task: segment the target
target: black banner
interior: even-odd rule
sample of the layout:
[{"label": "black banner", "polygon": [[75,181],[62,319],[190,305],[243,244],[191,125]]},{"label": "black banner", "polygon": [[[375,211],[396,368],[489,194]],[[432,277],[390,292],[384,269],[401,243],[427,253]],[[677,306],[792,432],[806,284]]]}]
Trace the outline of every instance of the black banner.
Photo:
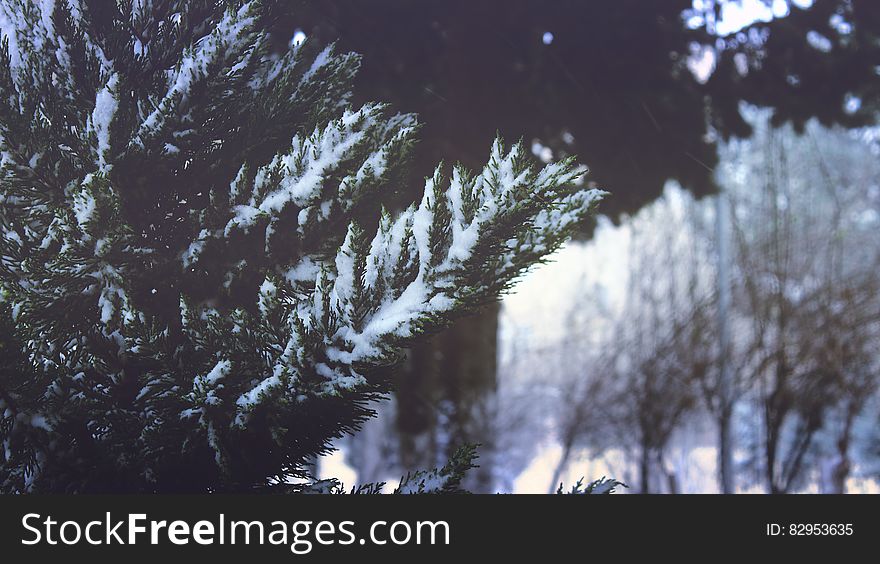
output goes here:
[{"label": "black banner", "polygon": [[712,561],[718,558],[761,556],[768,550],[815,555],[817,550],[828,550],[842,558],[861,546],[873,551],[880,537],[880,498],[873,496],[646,496],[624,495],[588,496],[307,496],[213,496],[0,496],[0,562],[48,562],[50,557],[84,556],[90,563],[133,558],[139,561],[165,556],[205,558],[254,555],[263,561],[330,560],[340,557],[414,557],[436,559],[467,556],[469,562],[478,562],[484,554],[521,561],[568,554],[577,561],[607,560],[600,555],[673,557],[685,555]]}]

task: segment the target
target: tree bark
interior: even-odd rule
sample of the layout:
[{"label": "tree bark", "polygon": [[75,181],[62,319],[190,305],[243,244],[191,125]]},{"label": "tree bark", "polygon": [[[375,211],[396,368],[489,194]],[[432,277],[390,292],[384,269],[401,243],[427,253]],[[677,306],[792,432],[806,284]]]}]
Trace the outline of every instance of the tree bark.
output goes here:
[{"label": "tree bark", "polygon": [[651,493],[650,482],[650,449],[644,444],[641,449],[640,464],[639,468],[641,492],[639,493],[646,494]]},{"label": "tree bark", "polygon": [[732,453],[732,423],[731,410],[729,406],[723,406],[718,417],[719,431],[719,450],[718,454],[719,464],[719,472],[718,477],[721,494],[730,494],[735,493],[733,460]]}]

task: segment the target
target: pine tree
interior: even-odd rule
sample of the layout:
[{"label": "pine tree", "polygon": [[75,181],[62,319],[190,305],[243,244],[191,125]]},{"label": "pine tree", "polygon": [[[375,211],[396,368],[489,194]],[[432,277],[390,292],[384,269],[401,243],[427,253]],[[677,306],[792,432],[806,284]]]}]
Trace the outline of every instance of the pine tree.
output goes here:
[{"label": "pine tree", "polygon": [[306,476],[306,462],[372,414],[366,404],[390,391],[385,369],[399,360],[403,346],[496,298],[525,269],[559,246],[602,196],[579,181],[585,169],[569,159],[537,170],[519,143],[508,149],[497,139],[481,172],[438,166],[418,201],[395,215],[378,205],[401,184],[418,127],[415,116],[394,114],[381,103],[350,107],[350,92],[359,57],[298,42],[279,53],[270,48],[269,33],[275,8],[272,2],[187,0],[49,1],[3,0],[0,4],[0,148],[3,162],[0,171],[0,290],[6,315],[0,379],[0,492],[124,492],[235,491],[266,487]]}]

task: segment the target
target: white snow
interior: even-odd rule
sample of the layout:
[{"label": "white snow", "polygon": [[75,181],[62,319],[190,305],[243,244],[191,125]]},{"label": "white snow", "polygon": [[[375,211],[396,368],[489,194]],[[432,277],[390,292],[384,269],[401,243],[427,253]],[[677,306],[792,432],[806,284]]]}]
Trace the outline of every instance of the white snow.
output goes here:
[{"label": "white snow", "polygon": [[242,189],[242,185],[244,181],[247,168],[246,165],[242,165],[233,181],[230,184],[230,190],[229,194],[230,198],[230,201],[235,202],[240,194]]},{"label": "white snow", "polygon": [[[210,65],[239,57],[248,58],[250,54],[247,49],[250,34],[248,33],[255,21],[254,15],[256,11],[254,2],[246,2],[236,11],[227,11],[210,34],[203,37],[191,48],[186,50],[179,66],[170,74],[168,89],[164,98],[142,123],[137,134],[132,140],[133,145],[143,145],[143,139],[154,133],[164,120],[163,115],[170,114],[177,97],[181,97],[181,108],[186,106],[189,93],[193,84],[206,78]],[[240,58],[233,63],[240,62]]]},{"label": "white snow", "polygon": [[217,362],[215,366],[212,369],[204,378],[205,383],[212,385],[216,384],[230,373],[231,369],[231,361],[223,359]]},{"label": "white snow", "polygon": [[[322,131],[317,131],[304,141],[298,134],[292,141],[292,150],[281,159],[288,173],[282,180],[278,189],[268,194],[259,205],[259,210],[267,212],[278,212],[291,202],[301,207],[307,206],[317,195],[326,172],[339,163],[364,137],[368,122],[375,110],[375,106],[368,105],[355,112],[346,111],[340,121],[331,123]],[[300,154],[304,155],[304,162],[300,167],[296,161]],[[355,129],[354,125],[362,123],[363,127]]]},{"label": "white snow", "polygon": [[14,9],[10,10],[6,3],[0,4],[0,34],[2,38],[8,41],[8,51],[10,59],[10,67],[15,77],[22,64],[21,56],[18,44],[18,36],[19,30],[27,29],[27,23],[23,20],[20,12]]},{"label": "white snow", "polygon": [[40,19],[41,23],[45,30],[47,35],[51,37],[55,35],[54,25],[52,19],[52,15],[55,8],[55,0],[39,0]]},{"label": "white snow", "polygon": [[345,337],[347,341],[353,345],[350,357],[351,361],[363,360],[377,355],[379,351],[376,344],[382,337],[393,334],[403,337],[407,337],[411,335],[409,323],[417,318],[419,314],[426,311],[428,287],[418,278],[409,284],[402,294],[395,300],[386,303],[373,314],[361,333],[357,333],[350,330]]},{"label": "white snow", "polygon": [[326,65],[330,62],[333,51],[332,46],[328,46],[320,52],[313,62],[308,71],[304,73],[299,84],[303,84],[310,80],[318,70]]},{"label": "white snow", "polygon": [[102,324],[107,324],[112,318],[113,314],[116,310],[116,306],[113,299],[125,297],[122,289],[112,284],[111,284],[102,288],[102,289],[98,302],[98,306],[101,313],[100,319]]},{"label": "white snow", "polygon": [[384,148],[380,150],[373,152],[367,160],[362,165],[358,170],[356,177],[356,182],[361,182],[367,177],[369,172],[371,177],[376,178],[380,178],[385,172],[387,165],[387,152]]},{"label": "white snow", "polygon": [[48,422],[45,416],[39,414],[35,414],[30,417],[29,423],[32,427],[42,429],[42,430],[52,432],[52,427]]},{"label": "white snow", "polygon": [[22,245],[23,243],[22,239],[16,231],[12,229],[4,228],[4,237],[8,240],[16,242],[18,245]]},{"label": "white snow", "polygon": [[301,282],[314,282],[319,271],[320,267],[313,261],[311,257],[305,256],[295,266],[287,270],[284,275],[285,280],[292,285]]},{"label": "white snow", "polygon": [[251,226],[255,224],[256,220],[262,213],[260,209],[247,205],[240,205],[233,208],[235,215],[228,222],[224,230],[224,236],[229,237],[230,233],[237,227],[247,231]]},{"label": "white snow", "polygon": [[[341,311],[343,323],[334,337],[346,344],[342,347],[330,346],[325,350],[330,360],[349,365],[381,356],[383,343],[387,343],[390,337],[411,338],[416,323],[431,316],[446,313],[458,303],[444,288],[455,287],[457,274],[462,262],[468,261],[481,234],[481,225],[490,223],[506,210],[507,198],[523,198],[522,191],[515,188],[530,183],[527,187],[532,195],[572,181],[578,174],[559,165],[552,165],[530,178],[529,171],[515,164],[521,152],[518,146],[503,156],[500,144],[496,143],[490,165],[467,187],[461,174],[454,174],[444,201],[434,202],[434,180],[428,178],[420,205],[415,209],[409,208],[392,223],[384,218],[370,246],[364,280],[367,288],[376,287],[379,276],[391,277],[393,267],[406,257],[418,260],[418,275],[395,299],[380,299],[380,306],[365,318],[363,329],[357,332],[349,323],[346,304],[354,289],[351,230],[335,258],[336,276],[330,302]],[[523,250],[537,252],[545,250],[548,241],[555,241],[558,234],[580,219],[592,203],[604,193],[597,190],[581,190],[561,199],[557,207],[539,210],[534,217],[532,230],[526,241],[512,240],[509,244],[507,264],[511,269],[513,256]],[[452,241],[444,257],[432,257],[429,238],[437,207],[449,201]],[[477,216],[472,221],[466,220],[462,196],[466,193],[479,195]],[[404,236],[410,226],[415,250],[404,244]],[[320,311],[321,303],[316,292],[314,306],[315,315]]]},{"label": "white snow", "polygon": [[416,210],[412,215],[412,231],[418,250],[418,257],[420,265],[420,276],[424,273],[428,267],[428,263],[431,257],[429,245],[429,232],[434,218],[431,209],[431,200],[433,192],[433,179],[429,179],[420,204]]},{"label": "white snow", "polygon": [[107,154],[110,148],[110,125],[118,108],[118,103],[116,90],[119,78],[117,73],[113,73],[105,86],[96,95],[95,107],[91,116],[92,126],[96,134],[98,143],[97,150],[99,169],[103,171],[107,170]]},{"label": "white snow", "polygon": [[243,412],[247,411],[255,406],[259,403],[261,396],[267,394],[273,389],[277,388],[281,385],[281,381],[277,373],[264,379],[257,385],[248,391],[242,394],[237,398],[236,403],[240,411],[237,417],[237,423],[241,424],[246,417]]},{"label": "white snow", "polygon": [[336,270],[337,275],[333,287],[331,294],[331,307],[342,307],[354,294],[354,287],[356,282],[354,279],[354,260],[352,247],[354,240],[354,231],[350,225],[344,243],[337,253],[335,260]]},{"label": "white snow", "polygon": [[79,192],[74,196],[73,203],[73,209],[77,222],[84,232],[86,231],[86,224],[92,220],[96,207],[96,201],[90,190],[84,189]]},{"label": "white snow", "polygon": [[264,280],[259,289],[258,308],[264,318],[268,315],[269,311],[268,302],[276,296],[277,292],[277,286],[268,278]]},{"label": "white snow", "polygon": [[203,251],[207,241],[211,234],[209,230],[205,229],[202,229],[199,234],[197,240],[193,241],[183,253],[181,258],[184,268],[190,268],[200,256]]}]

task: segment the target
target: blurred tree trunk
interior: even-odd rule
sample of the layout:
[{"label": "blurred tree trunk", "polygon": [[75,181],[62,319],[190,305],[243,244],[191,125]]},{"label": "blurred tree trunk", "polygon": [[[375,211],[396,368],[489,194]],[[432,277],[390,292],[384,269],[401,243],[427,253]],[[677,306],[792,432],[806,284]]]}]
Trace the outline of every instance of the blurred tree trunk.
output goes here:
[{"label": "blurred tree trunk", "polygon": [[733,494],[735,489],[734,483],[732,417],[734,400],[733,379],[729,358],[730,350],[730,328],[729,324],[731,295],[730,280],[729,225],[729,205],[726,192],[721,188],[716,198],[717,261],[719,360],[718,413],[717,411],[719,437],[718,446],[718,477],[721,494]]},{"label": "blurred tree trunk", "polygon": [[479,467],[471,472],[463,485],[472,492],[489,492],[493,491],[494,399],[496,389],[498,305],[492,305],[475,315],[458,321],[449,329],[409,351],[408,361],[398,375],[397,406],[397,427],[400,443],[400,460],[405,470],[416,470],[443,464],[456,448],[467,443],[479,443]]},{"label": "blurred tree trunk", "polygon": [[640,450],[639,472],[640,488],[641,488],[640,493],[645,494],[651,493],[650,480],[651,476],[650,467],[650,450],[648,446],[643,444]]},{"label": "blurred tree trunk", "polygon": [[827,461],[826,466],[823,470],[820,482],[820,492],[827,494],[846,494],[846,484],[852,465],[850,460],[849,449],[852,438],[852,428],[856,417],[862,408],[862,401],[859,399],[848,403],[843,428],[836,443],[836,452],[831,460]]}]

